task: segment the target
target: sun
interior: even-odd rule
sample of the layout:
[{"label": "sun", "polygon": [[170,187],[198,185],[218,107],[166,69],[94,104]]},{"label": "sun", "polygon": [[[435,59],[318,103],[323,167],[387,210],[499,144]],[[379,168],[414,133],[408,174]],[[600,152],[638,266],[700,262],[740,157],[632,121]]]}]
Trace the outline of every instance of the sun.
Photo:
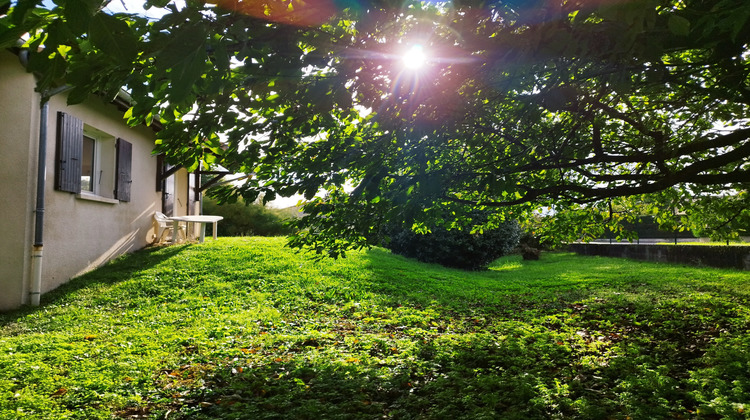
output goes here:
[{"label": "sun", "polygon": [[404,52],[402,59],[403,64],[407,69],[416,70],[421,68],[427,64],[428,57],[423,47],[417,44],[413,46]]}]

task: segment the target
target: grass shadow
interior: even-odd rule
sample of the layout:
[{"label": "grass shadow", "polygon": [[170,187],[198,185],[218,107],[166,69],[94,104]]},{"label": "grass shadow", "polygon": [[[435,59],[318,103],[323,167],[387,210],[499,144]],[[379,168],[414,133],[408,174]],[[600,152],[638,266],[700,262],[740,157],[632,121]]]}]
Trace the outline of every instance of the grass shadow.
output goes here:
[{"label": "grass shadow", "polygon": [[[362,279],[359,288],[375,295],[384,307],[367,310],[337,296],[312,302],[331,305],[337,298],[340,311],[326,314],[327,331],[316,331],[325,337],[312,339],[303,328],[286,330],[264,346],[215,361],[196,387],[180,381],[198,379],[182,367],[162,376],[161,389],[179,390],[179,399],[166,396],[144,408],[151,414],[175,413],[180,418],[324,419],[329,418],[467,419],[486,418],[523,419],[568,418],[682,418],[701,412],[700,418],[743,417],[742,397],[729,396],[736,391],[743,395],[750,390],[750,375],[737,371],[730,374],[730,365],[750,361],[749,353],[730,350],[745,336],[749,323],[737,310],[738,299],[748,299],[747,287],[711,286],[720,276],[732,276],[732,272],[710,269],[687,274],[683,267],[601,258],[582,259],[571,254],[550,254],[540,261],[524,261],[514,256],[500,260],[490,271],[469,273],[428,264],[415,264],[377,248],[361,256],[374,277]],[[705,388],[706,383],[718,387],[727,381],[740,388],[720,392],[729,404],[718,408],[710,405],[718,390]],[[745,288],[740,297],[733,292]]]},{"label": "grass shadow", "polygon": [[13,322],[18,319],[42,310],[51,305],[56,305],[69,300],[76,292],[86,289],[97,290],[137,277],[137,274],[147,269],[170,259],[182,252],[188,245],[181,246],[159,247],[148,247],[115,258],[97,269],[77,277],[42,295],[39,307],[33,307],[29,305],[25,305],[16,310],[0,313],[0,327]]},{"label": "grass shadow", "polygon": [[[452,418],[461,419],[494,418],[518,419],[545,418],[548,413],[543,403],[534,401],[539,384],[545,381],[534,366],[539,364],[529,358],[525,358],[526,370],[512,359],[519,356],[525,347],[521,339],[509,339],[499,345],[492,340],[485,339],[451,345],[447,343],[439,349],[432,343],[419,344],[411,350],[419,360],[416,364],[397,361],[366,362],[359,359],[321,360],[309,357],[313,349],[297,349],[297,353],[255,362],[235,358],[231,363],[217,366],[211,374],[200,379],[201,389],[185,387],[184,372],[168,372],[158,379],[165,382],[161,387],[172,389],[179,398],[163,398],[150,406],[125,410],[119,414],[147,413],[157,418],[173,412],[177,418],[206,419],[226,419],[241,418],[264,419],[357,419],[392,418],[405,419]],[[490,373],[477,381],[477,371]],[[501,368],[511,368],[504,373],[490,371]]]},{"label": "grass shadow", "polygon": [[[527,419],[572,418],[682,418],[703,409],[702,419],[724,418],[701,404],[695,395],[702,390],[692,382],[689,372],[700,370],[700,352],[706,349],[683,351],[677,359],[671,354],[684,343],[662,338],[656,345],[651,341],[654,337],[632,331],[627,345],[635,357],[607,357],[607,351],[617,344],[610,334],[605,341],[597,337],[602,331],[586,331],[585,335],[526,325],[499,331],[470,334],[463,337],[436,334],[395,350],[405,352],[401,357],[393,357],[395,348],[373,347],[356,355],[355,343],[342,337],[320,340],[307,347],[298,346],[251,356],[241,354],[215,363],[199,357],[203,364],[186,364],[163,373],[156,380],[162,393],[148,404],[123,410],[118,414],[124,417],[135,414],[175,418],[206,419],[366,419],[381,418],[404,419],[476,419],[480,418]],[[733,378],[745,381],[739,386],[747,389],[747,376],[738,372]],[[680,362],[660,366],[660,360],[672,359]],[[730,363],[749,362],[747,355]],[[720,375],[709,375],[709,380],[721,380]]]}]

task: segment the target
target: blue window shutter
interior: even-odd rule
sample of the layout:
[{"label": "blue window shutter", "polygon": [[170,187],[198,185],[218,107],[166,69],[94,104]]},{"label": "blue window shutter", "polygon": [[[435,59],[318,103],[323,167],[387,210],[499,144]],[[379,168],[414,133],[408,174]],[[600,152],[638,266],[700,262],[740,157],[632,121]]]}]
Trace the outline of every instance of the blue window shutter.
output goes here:
[{"label": "blue window shutter", "polygon": [[132,144],[123,139],[119,138],[117,140],[116,180],[115,197],[118,201],[129,202],[131,199],[132,174],[131,170],[132,162]]},{"label": "blue window shutter", "polygon": [[58,111],[57,118],[56,155],[55,168],[55,180],[54,185],[57,190],[75,193],[81,193],[81,160],[83,145],[83,122],[80,120],[68,114]]}]

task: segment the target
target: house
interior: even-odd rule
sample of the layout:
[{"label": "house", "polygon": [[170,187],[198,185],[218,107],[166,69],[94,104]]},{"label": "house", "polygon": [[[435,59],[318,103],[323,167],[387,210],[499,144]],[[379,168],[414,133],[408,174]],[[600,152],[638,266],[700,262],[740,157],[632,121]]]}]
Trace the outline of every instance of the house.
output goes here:
[{"label": "house", "polygon": [[197,176],[182,169],[167,170],[162,159],[152,153],[155,137],[155,129],[145,126],[129,127],[123,118],[128,99],[121,95],[113,103],[94,95],[83,104],[67,106],[65,92],[56,93],[45,105],[41,105],[41,95],[35,91],[35,77],[24,70],[22,56],[0,49],[0,189],[0,285],[0,311],[13,309],[27,303],[38,304],[40,295],[120,255],[145,247],[154,241],[158,228],[153,216],[156,211],[177,216],[200,213],[200,193],[196,187]]}]

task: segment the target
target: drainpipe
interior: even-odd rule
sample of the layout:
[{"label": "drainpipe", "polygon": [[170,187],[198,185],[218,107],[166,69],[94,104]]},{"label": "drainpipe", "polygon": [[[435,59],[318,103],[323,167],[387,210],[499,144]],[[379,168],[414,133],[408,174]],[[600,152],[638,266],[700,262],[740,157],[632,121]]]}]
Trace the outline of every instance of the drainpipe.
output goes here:
[{"label": "drainpipe", "polygon": [[37,171],[37,178],[36,201],[34,235],[34,243],[32,247],[31,258],[31,269],[30,302],[32,306],[39,306],[40,302],[42,278],[43,246],[43,230],[46,172],[47,138],[47,128],[49,108],[49,99],[53,96],[71,89],[71,86],[62,86],[50,91],[46,91],[42,93],[40,108],[39,143]]}]

